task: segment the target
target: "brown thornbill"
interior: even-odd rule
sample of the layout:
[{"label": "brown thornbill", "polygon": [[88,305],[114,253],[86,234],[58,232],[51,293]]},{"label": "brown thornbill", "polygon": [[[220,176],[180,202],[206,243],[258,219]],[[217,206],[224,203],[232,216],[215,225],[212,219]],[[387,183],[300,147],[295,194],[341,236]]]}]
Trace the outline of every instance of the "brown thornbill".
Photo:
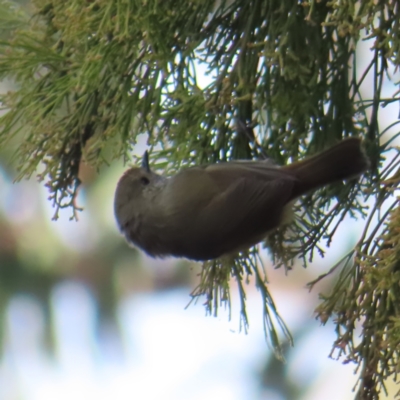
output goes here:
[{"label": "brown thornbill", "polygon": [[358,138],[349,138],[310,158],[281,167],[276,166],[267,161],[232,161],[183,169],[173,176],[165,177],[152,172],[149,167],[147,151],[144,156],[141,168],[132,168],[126,171],[119,181],[116,190],[114,204],[115,214],[119,228],[129,242],[137,246],[153,257],[175,256],[196,260],[209,260],[244,250],[262,241],[270,231],[279,226],[284,220],[285,213],[291,206],[293,200],[306,193],[327,184],[358,176],[366,170],[368,163]]}]

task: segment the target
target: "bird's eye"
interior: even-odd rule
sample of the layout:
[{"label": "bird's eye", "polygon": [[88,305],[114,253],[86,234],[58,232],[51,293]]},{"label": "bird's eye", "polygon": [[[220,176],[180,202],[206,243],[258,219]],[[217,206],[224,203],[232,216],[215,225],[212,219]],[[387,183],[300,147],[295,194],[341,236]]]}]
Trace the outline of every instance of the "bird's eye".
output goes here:
[{"label": "bird's eye", "polygon": [[142,177],[141,176],[140,181],[143,185],[148,185],[149,183],[149,179],[146,177]]}]

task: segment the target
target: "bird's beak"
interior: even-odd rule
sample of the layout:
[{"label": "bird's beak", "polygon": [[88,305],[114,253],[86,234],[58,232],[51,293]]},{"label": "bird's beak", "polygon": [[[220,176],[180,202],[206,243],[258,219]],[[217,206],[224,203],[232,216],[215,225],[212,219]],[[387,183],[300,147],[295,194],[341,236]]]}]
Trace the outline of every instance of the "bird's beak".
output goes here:
[{"label": "bird's beak", "polygon": [[147,149],[143,155],[142,162],[142,163],[141,167],[147,171],[145,172],[151,172],[149,164],[149,155]]}]

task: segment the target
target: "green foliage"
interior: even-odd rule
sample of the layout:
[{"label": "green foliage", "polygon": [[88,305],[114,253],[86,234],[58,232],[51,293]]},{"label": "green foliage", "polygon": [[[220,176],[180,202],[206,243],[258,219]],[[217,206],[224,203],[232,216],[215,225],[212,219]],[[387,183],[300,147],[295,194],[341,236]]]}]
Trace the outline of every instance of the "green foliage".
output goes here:
[{"label": "green foliage", "polygon": [[[323,322],[335,314],[338,336],[335,347],[360,366],[359,398],[376,398],[387,377],[396,373],[398,338],[397,324],[400,294],[396,288],[397,243],[394,239],[399,225],[396,198],[393,204],[393,218],[385,225],[387,215],[378,212],[392,198],[399,181],[390,180],[390,190],[379,186],[380,181],[390,178],[399,166],[398,153],[386,167],[381,169],[382,154],[392,147],[391,140],[384,141],[379,132],[378,119],[380,106],[399,101],[397,97],[382,99],[383,83],[391,65],[399,66],[399,1],[342,2],[250,0],[184,2],[178,6],[172,1],[36,0],[33,18],[24,17],[11,3],[1,0],[0,5],[6,12],[0,21],[4,39],[0,43],[0,78],[14,81],[16,89],[0,97],[6,112],[1,118],[0,144],[4,148],[16,135],[22,141],[14,157],[21,177],[32,175],[41,165],[40,179],[46,179],[57,217],[59,208],[70,207],[76,212],[75,198],[79,184],[79,169],[82,162],[98,167],[116,158],[128,159],[139,133],[148,133],[154,164],[170,172],[184,165],[238,158],[256,158],[266,154],[278,163],[283,164],[314,153],[347,136],[363,136],[372,171],[358,183],[333,185],[306,196],[295,205],[296,217],[293,223],[272,233],[267,241],[276,264],[290,269],[299,257],[305,266],[316,251],[323,254],[323,240],[328,246],[344,216],[369,216],[367,228],[356,249],[333,269],[339,271],[339,278],[331,295],[325,297],[317,312]],[[216,312],[219,305],[229,303],[229,279],[235,277],[241,295],[243,321],[246,328],[244,280],[253,275],[263,298],[266,333],[279,355],[278,336],[270,315],[275,315],[286,336],[290,337],[267,290],[265,274],[254,249],[234,260],[221,260],[204,264],[200,284],[192,296],[206,295],[206,305],[211,314]],[[365,34],[373,41],[373,59],[360,75],[357,68],[357,44]],[[373,96],[368,100],[360,89],[369,75],[373,81]],[[358,322],[362,324],[362,341],[356,345],[353,331]],[[196,71],[205,66],[210,82],[203,85]],[[370,212],[364,204],[367,197],[376,204]],[[378,225],[367,232],[371,220],[378,220]],[[248,127],[237,130],[238,122]]]},{"label": "green foliage", "polygon": [[268,339],[277,358],[284,362],[283,353],[278,333],[275,327],[276,322],[284,334],[288,342],[293,346],[293,339],[285,323],[279,315],[274,302],[266,286],[267,282],[267,275],[261,259],[256,248],[250,251],[241,253],[235,258],[229,257],[204,262],[200,275],[200,283],[192,293],[192,300],[196,301],[199,297],[206,298],[205,303],[206,310],[209,314],[218,315],[218,309],[221,305],[226,306],[230,309],[231,300],[229,283],[232,276],[236,282],[240,298],[240,329],[241,327],[246,333],[249,325],[246,308],[246,297],[245,284],[250,284],[250,279],[254,276],[255,284],[260,292],[263,300],[263,322],[265,334]]}]

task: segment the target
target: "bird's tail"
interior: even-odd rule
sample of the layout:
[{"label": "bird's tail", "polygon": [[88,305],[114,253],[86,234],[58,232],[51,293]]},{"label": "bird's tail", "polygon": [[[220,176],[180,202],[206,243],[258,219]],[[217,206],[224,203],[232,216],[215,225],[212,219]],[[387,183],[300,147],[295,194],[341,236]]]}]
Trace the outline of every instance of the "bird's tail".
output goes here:
[{"label": "bird's tail", "polygon": [[293,194],[293,198],[299,197],[309,191],[328,184],[338,181],[355,177],[361,174],[368,168],[369,162],[361,146],[361,140],[358,138],[350,138],[342,141],[328,149],[314,156],[299,162],[296,162],[287,166],[283,167],[284,170],[291,173],[299,179]]}]

